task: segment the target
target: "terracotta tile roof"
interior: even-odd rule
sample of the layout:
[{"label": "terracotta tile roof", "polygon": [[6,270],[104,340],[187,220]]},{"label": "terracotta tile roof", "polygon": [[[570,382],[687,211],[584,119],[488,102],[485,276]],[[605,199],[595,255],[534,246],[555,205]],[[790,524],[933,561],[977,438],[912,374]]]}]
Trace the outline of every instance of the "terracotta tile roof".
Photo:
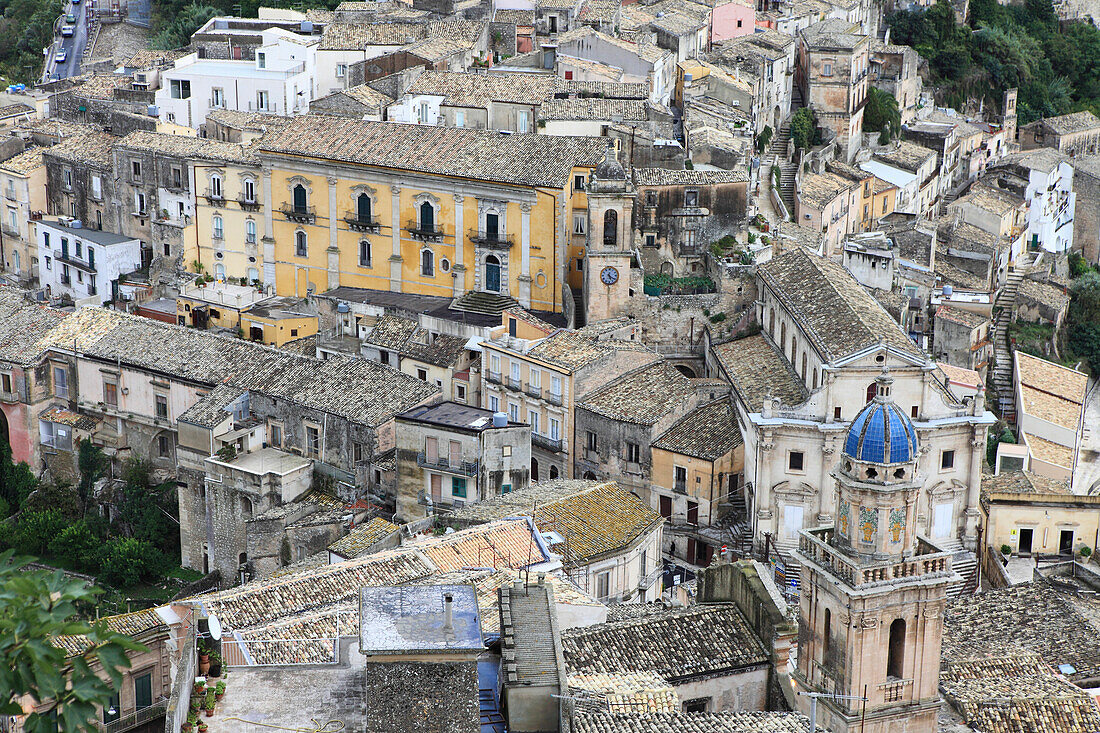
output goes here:
[{"label": "terracotta tile roof", "polygon": [[519,26],[533,26],[534,22],[534,10],[515,8],[497,8],[494,14],[493,22],[511,24]]},{"label": "terracotta tile roof", "polygon": [[1017,381],[1023,404],[1018,407],[1025,413],[1070,429],[1076,429],[1080,423],[1087,386],[1087,375],[1017,350],[1014,354],[1016,365]]},{"label": "terracotta tile roof", "polygon": [[914,356],[923,356],[923,352],[915,345],[897,323],[851,275],[838,264],[800,249],[791,249],[761,266],[760,271],[763,278],[827,361],[832,361],[878,343],[883,343]]},{"label": "terracotta tile roof", "polygon": [[1024,432],[1022,435],[1023,441],[1027,446],[1032,457],[1041,461],[1066,468],[1072,468],[1074,452],[1073,448]]},{"label": "terracotta tile roof", "polygon": [[44,151],[44,156],[77,163],[90,164],[101,169],[109,169],[113,166],[112,155],[113,146],[119,139],[105,132],[95,131],[82,131],[77,134],[67,138]]},{"label": "terracotta tile roof", "polygon": [[952,322],[970,329],[975,329],[991,322],[989,319],[979,314],[967,310],[946,305],[941,305],[937,310],[935,316],[938,319],[942,318],[943,320]]},{"label": "terracotta tile roof", "polygon": [[1015,471],[1004,471],[997,475],[983,475],[981,481],[981,491],[984,499],[991,493],[1014,494],[1052,494],[1071,495],[1067,482],[1055,480],[1042,475],[1020,470]]},{"label": "terracotta tile roof", "polygon": [[233,129],[255,131],[260,132],[281,127],[288,121],[289,117],[267,113],[253,112],[225,109],[213,109],[207,115],[207,122],[214,122]]},{"label": "terracotta tile roof", "polygon": [[459,336],[444,334],[437,334],[433,335],[423,329],[418,329],[417,333],[406,344],[399,352],[402,356],[428,364],[447,367],[454,366],[465,353],[468,339]]},{"label": "terracotta tile roof", "polygon": [[48,407],[39,414],[39,420],[46,421],[66,425],[82,430],[91,430],[99,423],[98,419],[85,415],[60,407]]},{"label": "terracotta tile roof", "polygon": [[673,411],[682,411],[685,401],[696,391],[692,381],[669,363],[662,361],[628,373],[578,399],[574,405],[610,419],[644,425],[651,425],[665,415]]},{"label": "terracotta tile roof", "polygon": [[952,381],[958,383],[976,388],[983,384],[980,374],[976,371],[956,366],[943,362],[937,362],[936,365],[945,376]]},{"label": "terracotta tile roof", "polygon": [[762,408],[764,398],[768,395],[779,398],[785,406],[801,405],[808,396],[808,391],[780,351],[767,340],[761,333],[711,347],[729,378],[735,392],[749,411],[758,413]]},{"label": "terracotta tile roof", "polygon": [[859,25],[836,18],[830,18],[811,25],[801,32],[802,37],[807,45],[814,49],[825,48],[853,49],[864,43],[869,43],[869,37],[858,32]]},{"label": "terracotta tile roof", "polygon": [[[162,631],[167,633],[168,628],[161,617],[156,613],[155,609],[145,609],[124,614],[104,617],[100,620],[105,622],[108,628],[113,632],[134,638],[152,631]],[[69,635],[50,638],[53,645],[64,650],[67,656],[74,656],[82,653],[90,647],[90,642],[85,635]]]},{"label": "terracotta tile roof", "polygon": [[65,313],[25,299],[23,291],[6,285],[0,285],[0,361],[26,365],[34,363],[43,355],[50,344],[50,335],[66,317]]},{"label": "terracotta tile roof", "polygon": [[1028,204],[1023,197],[991,185],[980,182],[971,187],[968,193],[950,204],[948,208],[958,208],[966,203],[999,216],[1004,216],[1019,208],[1025,208]]},{"label": "terracotta tile roof", "polygon": [[1093,131],[1100,132],[1100,120],[1091,112],[1087,110],[1043,119],[1041,124],[1060,136],[1086,131]]},{"label": "terracotta tile roof", "polygon": [[379,517],[375,517],[355,527],[346,535],[328,546],[329,551],[347,559],[353,559],[358,557],[372,546],[384,538],[399,530],[398,526]]},{"label": "terracotta tile roof", "polygon": [[905,141],[897,141],[892,145],[875,151],[874,157],[893,166],[915,173],[928,159],[937,156],[935,151],[917,144]]},{"label": "terracotta tile roof", "polygon": [[1094,733],[1100,729],[1100,712],[1087,692],[1058,677],[1048,664],[1044,664],[1037,655],[1023,654],[996,658],[951,663],[940,675],[940,688],[944,696],[960,713],[970,727],[988,733],[1016,733],[1023,730],[1032,733]]},{"label": "terracotta tile roof", "polygon": [[33,146],[20,153],[0,163],[0,169],[21,175],[29,173],[44,166],[43,153],[43,149],[37,146]]},{"label": "terracotta tile roof", "polygon": [[655,64],[668,56],[670,52],[648,43],[636,43],[611,36],[589,27],[582,27],[558,35],[558,45],[563,48],[575,44],[581,47],[587,47],[592,42],[588,39],[596,39],[608,44],[637,55],[642,60],[651,64]]},{"label": "terracotta tile roof", "polygon": [[326,25],[322,33],[318,50],[324,51],[335,50],[358,50],[370,46],[386,45],[391,46],[403,46],[410,42],[424,38],[427,30],[424,23],[385,22],[358,22],[354,23],[334,22]]},{"label": "terracotta tile roof", "polygon": [[536,186],[564,187],[570,180],[573,166],[594,165],[602,159],[605,146],[600,138],[566,137],[530,134],[503,135],[495,131],[353,120],[334,116],[303,115],[293,118],[285,127],[266,136],[261,145],[261,151],[461,178]]},{"label": "terracotta tile roof", "polygon": [[814,208],[820,210],[851,189],[856,184],[838,174],[828,173],[810,173],[803,176],[798,191],[799,198]]},{"label": "terracotta tile roof", "polygon": [[806,733],[809,729],[809,719],[798,713],[741,711],[733,712],[699,713],[619,713],[583,708],[577,710],[573,720],[573,732],[578,733]]},{"label": "terracotta tile roof", "polygon": [[361,84],[347,89],[342,92],[348,97],[360,103],[369,107],[382,107],[392,103],[394,100],[386,94],[374,89],[367,84]]},{"label": "terracotta tile roof", "polygon": [[691,185],[708,185],[747,181],[747,174],[742,170],[716,171],[708,170],[677,170],[654,168],[634,168],[633,173],[635,185],[640,186]]},{"label": "terracotta tile roof", "polygon": [[633,673],[602,673],[569,675],[568,682],[572,694],[605,702],[609,711],[613,713],[674,713],[680,711],[680,702],[673,688],[657,674],[652,672],[637,672]]},{"label": "terracotta tile roof", "polygon": [[697,408],[674,425],[653,443],[653,448],[713,461],[728,454],[736,447],[743,444],[743,439],[732,404],[729,399],[723,398]]},{"label": "terracotta tile roof", "polygon": [[419,549],[439,571],[448,572],[473,567],[506,567],[517,569],[547,561],[549,558],[534,538],[529,524],[523,520],[499,520],[488,524],[475,526],[458,532],[422,541],[410,541],[405,547]]},{"label": "terracotta tile roof", "polygon": [[552,531],[569,542],[550,543],[550,551],[565,556],[563,562],[570,567],[583,565],[600,556],[617,552],[632,545],[662,522],[663,518],[635,495],[619,487],[617,483],[573,480],[558,480],[535,485],[456,510],[447,516],[454,521],[464,523],[489,521],[508,516],[532,516],[539,531]]},{"label": "terracotta tile roof", "polygon": [[655,672],[668,682],[677,683],[700,677],[732,672],[738,669],[766,664],[768,657],[763,646],[738,608],[732,604],[714,604],[667,610],[659,614],[595,625],[562,632],[561,642],[569,674]]},{"label": "terracotta tile roof", "polygon": [[251,164],[259,165],[254,146],[205,138],[165,134],[140,130],[131,133],[117,141],[116,147],[132,150],[152,152],[187,159],[217,162]]},{"label": "terracotta tile roof", "polygon": [[613,120],[627,122],[648,120],[648,103],[643,100],[623,100],[594,97],[579,97],[572,99],[551,99],[543,103],[538,114],[540,119],[565,121],[574,120]]},{"label": "terracotta tile roof", "polygon": [[394,315],[384,315],[375,325],[370,332],[364,339],[365,343],[378,347],[390,350],[397,351],[403,347],[419,327],[417,321]]},{"label": "terracotta tile roof", "polygon": [[1100,630],[1076,606],[1076,599],[1052,586],[1049,581],[1040,579],[1029,583],[962,597],[949,601],[945,614],[942,658],[945,666],[961,662],[1034,652],[1045,663],[1053,667],[1069,663],[1076,671],[1067,675],[1072,683],[1100,677]]},{"label": "terracotta tile roof", "polygon": [[604,343],[570,331],[560,330],[539,342],[527,351],[530,357],[559,366],[571,371],[575,371],[610,354],[612,348]]},{"label": "terracotta tile roof", "polygon": [[1032,301],[1049,307],[1057,311],[1061,311],[1069,307],[1070,296],[1063,287],[1050,283],[1040,282],[1026,277],[1019,282],[1017,297]]}]

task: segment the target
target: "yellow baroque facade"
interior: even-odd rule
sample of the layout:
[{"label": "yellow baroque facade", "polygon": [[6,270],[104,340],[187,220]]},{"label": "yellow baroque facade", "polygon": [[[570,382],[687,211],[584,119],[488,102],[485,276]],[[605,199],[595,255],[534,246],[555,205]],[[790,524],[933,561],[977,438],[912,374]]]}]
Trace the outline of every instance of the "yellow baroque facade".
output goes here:
[{"label": "yellow baroque facade", "polygon": [[[575,213],[583,212],[583,188],[577,189],[576,180],[586,180],[603,147],[599,140],[555,138],[548,146],[561,148],[552,175],[531,174],[532,185],[523,184],[524,166],[538,166],[534,152],[546,154],[547,144],[529,139],[547,136],[524,135],[502,136],[493,132],[454,130],[376,123],[322,121],[296,118],[298,136],[317,126],[320,137],[316,150],[294,138],[278,140],[260,148],[267,237],[263,243],[264,282],[273,285],[277,294],[300,297],[342,286],[456,298],[471,292],[511,297],[527,308],[561,313],[573,263],[584,254],[573,231]],[[418,143],[432,135],[437,148],[423,155],[447,155],[441,149],[468,143],[486,148],[485,157],[467,168],[468,175],[435,172],[447,166],[428,157],[403,168],[386,165],[385,153],[359,152],[354,157],[344,151],[364,151],[369,143],[389,141],[382,133]],[[330,123],[343,127],[339,146],[329,148],[322,133]],[[494,145],[501,145],[501,166],[508,174],[495,176],[492,161]],[[522,145],[533,146],[532,160],[522,160]]]},{"label": "yellow baroque facade", "polygon": [[264,261],[262,243],[266,231],[264,205],[261,188],[262,177],[259,165],[233,164],[214,164],[201,161],[194,161],[195,189],[195,216],[192,222],[193,235],[185,238],[188,245],[184,262],[187,269],[194,269],[192,263],[199,262],[204,272],[213,275],[219,282],[231,277],[250,283],[263,283]]}]

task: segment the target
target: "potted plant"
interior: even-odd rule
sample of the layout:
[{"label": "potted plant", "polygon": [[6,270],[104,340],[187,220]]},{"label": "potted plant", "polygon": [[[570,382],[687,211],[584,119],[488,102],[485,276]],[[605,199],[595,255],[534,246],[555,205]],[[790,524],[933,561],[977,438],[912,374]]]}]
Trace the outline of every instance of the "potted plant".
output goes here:
[{"label": "potted plant", "polygon": [[214,712],[215,706],[215,700],[213,694],[213,690],[211,689],[206,702],[205,707],[206,717],[212,717]]},{"label": "potted plant", "polygon": [[193,724],[189,716],[181,725],[181,733],[188,733],[193,729]]},{"label": "potted plant", "polygon": [[208,726],[205,722],[199,722],[197,727],[198,733],[206,733]]},{"label": "potted plant", "polygon": [[210,677],[215,678],[221,677],[222,671],[223,660],[220,654],[216,651],[212,651],[211,656]]},{"label": "potted plant", "polygon": [[215,696],[216,700],[220,700],[223,696],[226,688],[226,684],[223,680],[216,683],[215,692]]},{"label": "potted plant", "polygon": [[1011,546],[1007,544],[1002,544],[1000,548],[1002,554],[1006,557],[1011,556],[1012,552]]},{"label": "potted plant", "polygon": [[210,666],[210,659],[209,648],[204,644],[198,647],[198,667],[201,675],[205,676],[209,670]]}]

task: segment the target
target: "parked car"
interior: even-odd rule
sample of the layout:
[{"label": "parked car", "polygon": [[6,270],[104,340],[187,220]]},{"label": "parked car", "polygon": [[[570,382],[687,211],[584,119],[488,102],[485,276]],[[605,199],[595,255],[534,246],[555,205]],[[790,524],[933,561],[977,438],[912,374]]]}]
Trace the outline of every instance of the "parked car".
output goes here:
[{"label": "parked car", "polygon": [[55,57],[55,63],[65,63],[67,56],[67,49],[61,48],[56,52]]},{"label": "parked car", "polygon": [[64,37],[69,37],[73,36],[74,32],[74,26],[66,24],[62,26],[61,31],[61,35]]},{"label": "parked car", "polygon": [[76,24],[76,18],[74,14],[70,12],[70,13],[66,14],[66,24]]}]

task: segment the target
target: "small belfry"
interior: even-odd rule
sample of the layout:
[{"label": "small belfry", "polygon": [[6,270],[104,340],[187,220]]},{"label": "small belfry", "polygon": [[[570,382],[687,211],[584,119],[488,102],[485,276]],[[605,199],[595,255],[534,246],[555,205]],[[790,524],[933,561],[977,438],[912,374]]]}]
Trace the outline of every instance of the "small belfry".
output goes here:
[{"label": "small belfry", "polygon": [[630,174],[619,161],[617,148],[612,144],[606,148],[604,160],[593,170],[587,193],[588,207],[588,219],[585,264],[584,293],[587,319],[590,323],[624,314],[631,294],[632,280],[631,266],[634,260],[633,237],[633,206],[637,193]]},{"label": "small belfry", "polygon": [[[951,555],[916,533],[916,505],[922,478],[917,474],[918,436],[911,419],[892,401],[892,379],[885,369],[877,379],[875,396],[854,418],[846,435],[842,459],[833,471],[837,495],[836,525],[801,531],[797,555],[802,565],[798,664],[795,676],[800,692],[826,693],[817,698],[817,722],[834,733],[861,731],[868,733],[919,733],[936,731],[939,702],[938,684],[944,609],[948,584],[957,578],[951,568]],[[812,704],[809,696],[799,695],[800,705],[806,713]]]}]

